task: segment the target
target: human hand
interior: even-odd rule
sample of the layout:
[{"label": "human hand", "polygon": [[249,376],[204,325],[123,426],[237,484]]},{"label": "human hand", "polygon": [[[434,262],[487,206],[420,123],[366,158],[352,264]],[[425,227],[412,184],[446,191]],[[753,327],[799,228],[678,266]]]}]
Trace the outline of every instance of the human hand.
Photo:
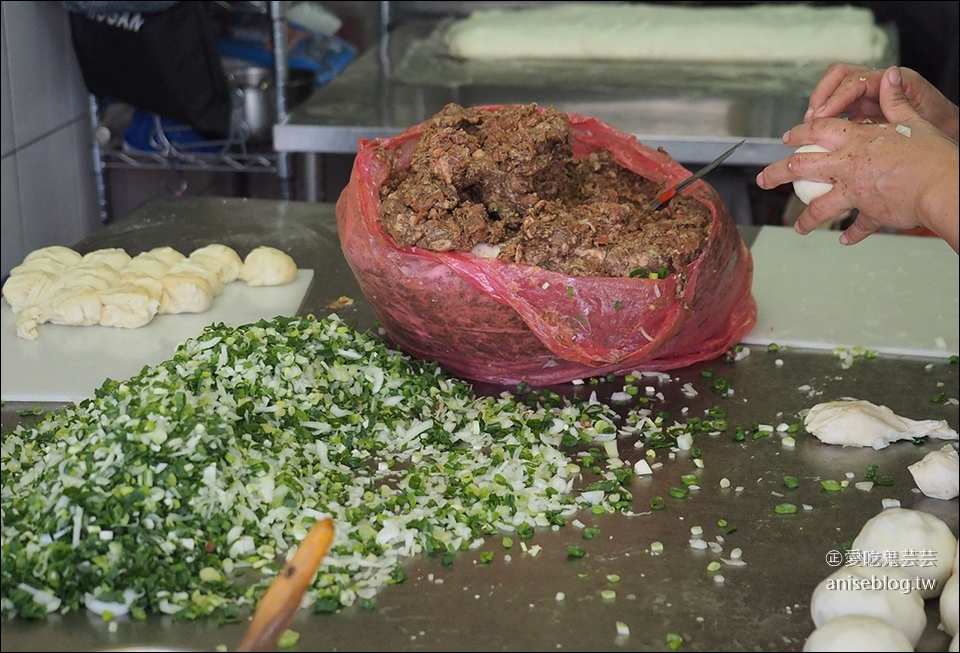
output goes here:
[{"label": "human hand", "polygon": [[796,126],[784,135],[784,144],[793,147],[815,142],[831,151],[823,154],[810,153],[794,154],[765,168],[757,177],[758,186],[767,190],[802,178],[833,184],[832,190],[811,201],[793,225],[798,233],[805,234],[855,208],[859,210],[856,220],[841,234],[841,242],[852,246],[880,228],[907,229],[923,226],[944,238],[957,252],[958,190],[958,144],[917,113],[905,93],[896,68],[891,68],[881,78],[878,98],[882,113],[890,123],[857,123],[837,118],[822,118]]},{"label": "human hand", "polygon": [[[809,122],[819,118],[836,117],[843,113],[848,114],[853,122],[894,122],[884,115],[879,101],[881,80],[890,69],[882,70],[844,63],[834,63],[827,71],[816,86],[810,96],[803,122]],[[957,141],[960,122],[958,107],[951,102],[920,74],[910,68],[899,67],[903,92],[909,103],[919,115]]]}]

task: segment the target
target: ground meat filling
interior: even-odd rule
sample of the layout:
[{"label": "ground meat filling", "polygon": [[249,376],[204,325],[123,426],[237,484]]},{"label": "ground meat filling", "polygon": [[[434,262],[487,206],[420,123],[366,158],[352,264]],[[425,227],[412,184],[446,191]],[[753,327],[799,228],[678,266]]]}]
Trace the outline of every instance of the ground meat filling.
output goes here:
[{"label": "ground meat filling", "polygon": [[394,167],[380,190],[382,205],[379,218],[384,228],[401,247],[415,246],[433,251],[469,251],[484,244],[502,260],[537,266],[573,276],[622,277],[681,271],[701,253],[713,219],[707,207],[693,199],[677,196],[661,211],[653,211],[650,206],[660,189],[658,185],[617,164],[606,151],[581,159],[572,156],[573,135],[566,114],[551,108],[539,110],[536,104],[512,105],[490,112],[450,104],[422,126],[422,135],[408,168]]}]

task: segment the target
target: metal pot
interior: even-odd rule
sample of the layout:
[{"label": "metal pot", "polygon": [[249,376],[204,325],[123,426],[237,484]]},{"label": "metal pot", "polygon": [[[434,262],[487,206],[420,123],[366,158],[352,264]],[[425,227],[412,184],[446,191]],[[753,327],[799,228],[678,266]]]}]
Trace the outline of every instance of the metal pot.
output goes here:
[{"label": "metal pot", "polygon": [[[276,87],[274,80],[274,70],[263,66],[252,65],[232,68],[226,71],[228,80],[242,95],[243,117],[248,129],[248,142],[255,143],[270,142],[272,135],[272,126],[277,122]],[[315,87],[315,76],[312,71],[303,69],[289,69],[285,96],[288,110],[293,109],[309,97]]]}]

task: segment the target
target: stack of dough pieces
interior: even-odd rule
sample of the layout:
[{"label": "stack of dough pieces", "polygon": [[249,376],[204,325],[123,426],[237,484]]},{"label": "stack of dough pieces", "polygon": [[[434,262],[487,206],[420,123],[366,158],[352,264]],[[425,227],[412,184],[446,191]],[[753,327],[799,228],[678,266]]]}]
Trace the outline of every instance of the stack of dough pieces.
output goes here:
[{"label": "stack of dough pieces", "polygon": [[210,310],[216,297],[223,293],[226,285],[240,279],[252,286],[284,285],[297,277],[297,266],[291,257],[279,249],[263,246],[253,249],[244,261],[232,247],[221,244],[211,244],[196,249],[188,256],[170,247],[158,247],[132,257],[121,248],[104,248],[82,255],[69,247],[53,246],[32,251],[11,273],[2,290],[2,295],[17,316],[16,328],[19,338],[34,339],[38,336],[37,326],[46,323],[75,326],[106,326],[120,328],[138,328],[150,323],[157,314],[200,313]]}]

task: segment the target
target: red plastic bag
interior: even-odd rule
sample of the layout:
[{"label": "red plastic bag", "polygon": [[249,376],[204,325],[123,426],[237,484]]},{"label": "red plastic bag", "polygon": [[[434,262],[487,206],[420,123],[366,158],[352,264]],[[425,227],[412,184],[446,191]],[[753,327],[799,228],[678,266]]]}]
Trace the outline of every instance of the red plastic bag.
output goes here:
[{"label": "red plastic bag", "polygon": [[[708,206],[715,219],[701,255],[686,268],[686,281],[678,295],[677,274],[663,279],[573,277],[537,267],[455,252],[438,253],[415,247],[399,248],[379,223],[380,188],[391,170],[385,154],[402,167],[409,164],[421,133],[419,124],[390,139],[362,140],[349,181],[335,207],[343,254],[390,341],[417,359],[436,360],[451,373],[470,380],[509,385],[525,382],[537,387],[600,375],[673,369],[720,356],[741,339],[756,323],[756,304],[751,292],[753,260],[722,200],[711,186],[700,180],[683,192]],[[575,139],[574,153],[578,158],[605,149],[623,166],[655,182],[668,185],[684,180],[690,173],[672,158],[593,118],[568,114]]]}]

